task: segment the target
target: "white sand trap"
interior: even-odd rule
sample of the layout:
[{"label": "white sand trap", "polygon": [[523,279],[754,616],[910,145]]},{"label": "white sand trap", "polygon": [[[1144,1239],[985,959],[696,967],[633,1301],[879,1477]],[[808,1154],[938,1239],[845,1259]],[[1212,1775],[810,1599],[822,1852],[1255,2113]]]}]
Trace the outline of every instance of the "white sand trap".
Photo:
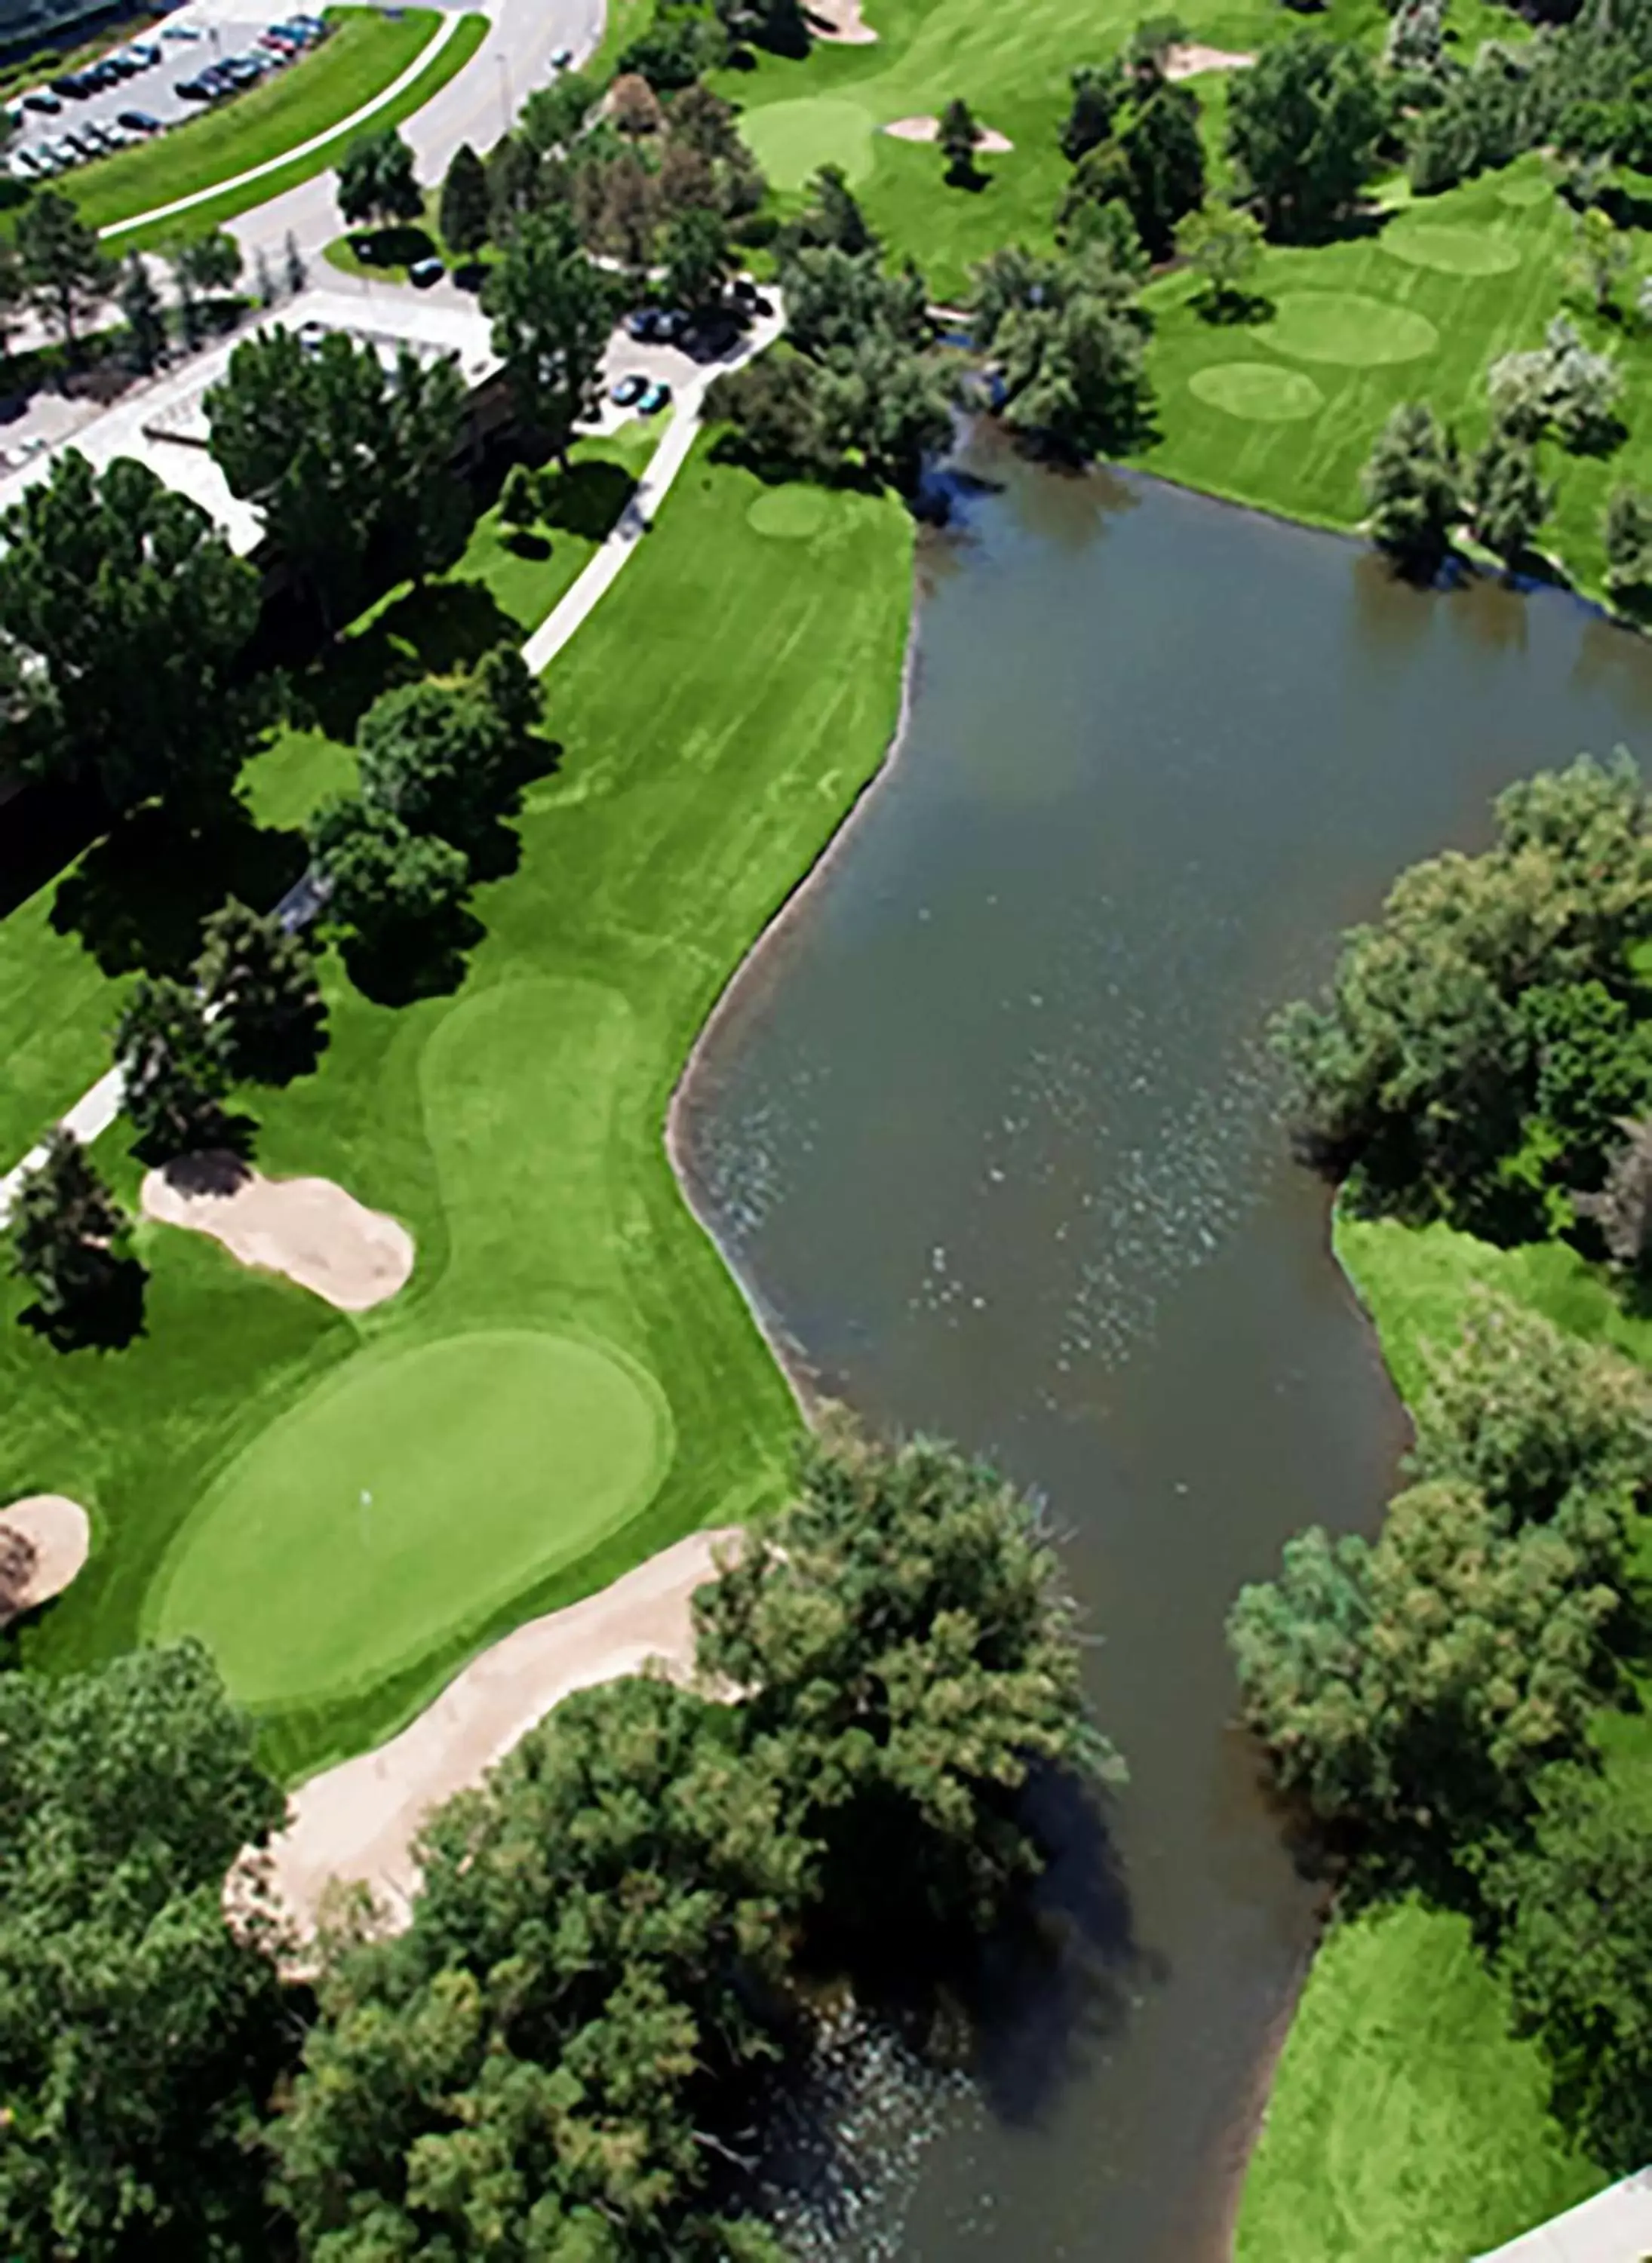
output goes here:
[{"label": "white sand trap", "polygon": [[54,1493],[25,1497],[0,1510],[0,1625],[60,1594],[69,1586],[87,1561],[91,1529],[85,1509],[70,1499]]},{"label": "white sand trap", "polygon": [[848,44],[869,44],[877,42],[879,35],[863,18],[860,0],[807,0],[805,11],[813,36],[824,41]]},{"label": "white sand trap", "polygon": [[144,1213],[157,1221],[208,1233],[243,1263],[278,1271],[343,1310],[359,1312],[377,1305],[399,1291],[412,1271],[416,1249],[408,1231],[392,1217],[366,1208],[332,1181],[310,1177],[271,1180],[225,1151],[206,1151],[182,1157],[145,1175],[140,1195]]},{"label": "white sand trap", "polygon": [[1166,53],[1164,74],[1169,80],[1177,81],[1209,72],[1235,70],[1252,67],[1257,59],[1253,53],[1227,51],[1198,42],[1185,42],[1173,45]]},{"label": "white sand trap", "polygon": [[739,1537],[738,1528],[692,1534],[591,1597],[521,1626],[470,1663],[429,1708],[389,1743],[312,1778],[290,1800],[288,1824],[269,1850],[277,1901],[305,1936],[314,1932],[326,1888],[335,1879],[366,1882],[396,1927],[404,1923],[418,1877],[411,1844],[429,1811],[480,1779],[562,1699],[582,1688],[640,1672],[650,1659],[659,1659],[675,1680],[688,1676],[693,1659],[692,1592],[715,1574],[714,1549]]},{"label": "white sand trap", "polygon": [[[938,140],[939,120],[934,114],[903,118],[887,124],[882,130],[895,138],[914,142],[929,143]],[[1010,139],[995,129],[979,127],[975,148],[978,154],[1002,154],[1014,148]]]}]

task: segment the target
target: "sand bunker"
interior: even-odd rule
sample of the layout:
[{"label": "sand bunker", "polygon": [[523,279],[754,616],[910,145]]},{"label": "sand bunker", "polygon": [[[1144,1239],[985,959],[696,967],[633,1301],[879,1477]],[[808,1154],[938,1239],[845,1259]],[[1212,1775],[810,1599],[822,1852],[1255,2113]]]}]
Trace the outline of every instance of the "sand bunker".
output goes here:
[{"label": "sand bunker", "polygon": [[1198,42],[1183,42],[1172,46],[1166,53],[1163,75],[1170,80],[1177,81],[1208,72],[1243,69],[1253,66],[1257,59],[1254,54],[1223,50]]},{"label": "sand bunker", "polygon": [[848,44],[869,44],[877,42],[879,35],[863,18],[860,0],[808,0],[804,11],[813,36],[824,41]]},{"label": "sand bunker", "polygon": [[418,1878],[411,1845],[426,1814],[459,1790],[475,1783],[562,1699],[581,1688],[639,1672],[649,1659],[659,1659],[674,1679],[686,1676],[692,1664],[692,1593],[715,1573],[714,1550],[739,1536],[734,1529],[692,1534],[590,1598],[525,1624],[475,1659],[410,1726],[383,1746],[315,1777],[293,1796],[287,1826],[270,1849],[270,1873],[279,1902],[305,1935],[314,1931],[325,1889],[334,1878],[366,1883],[396,1926],[404,1922]]},{"label": "sand bunker", "polygon": [[[914,142],[929,143],[938,140],[939,120],[934,114],[903,118],[887,124],[882,130],[895,138]],[[990,127],[979,127],[975,148],[978,154],[1002,154],[1011,150],[1014,145],[1006,136]]]},{"label": "sand bunker", "polygon": [[66,1590],[85,1564],[90,1551],[91,1524],[85,1510],[72,1500],[54,1493],[24,1497],[0,1511],[0,1625]]},{"label": "sand bunker", "polygon": [[269,1179],[226,1151],[207,1151],[178,1159],[145,1175],[141,1197],[144,1214],[164,1223],[208,1233],[245,1264],[278,1271],[341,1309],[359,1312],[383,1301],[402,1288],[412,1270],[416,1248],[406,1229],[388,1215],[368,1209],[336,1183],[321,1178]]}]

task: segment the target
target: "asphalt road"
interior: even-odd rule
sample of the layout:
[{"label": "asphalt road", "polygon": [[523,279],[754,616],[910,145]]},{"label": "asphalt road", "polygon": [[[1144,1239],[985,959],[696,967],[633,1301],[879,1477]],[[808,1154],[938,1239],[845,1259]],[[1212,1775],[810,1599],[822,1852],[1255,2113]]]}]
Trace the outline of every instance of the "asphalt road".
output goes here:
[{"label": "asphalt road", "polygon": [[[454,151],[467,141],[482,153],[505,131],[527,94],[554,77],[550,57],[565,46],[581,61],[599,42],[605,20],[605,0],[490,0],[482,11],[491,18],[489,33],[471,61],[399,129],[415,151],[420,178],[428,185],[438,184]],[[290,232],[312,258],[343,231],[331,169],[229,223],[250,260],[260,249],[275,262]]]}]

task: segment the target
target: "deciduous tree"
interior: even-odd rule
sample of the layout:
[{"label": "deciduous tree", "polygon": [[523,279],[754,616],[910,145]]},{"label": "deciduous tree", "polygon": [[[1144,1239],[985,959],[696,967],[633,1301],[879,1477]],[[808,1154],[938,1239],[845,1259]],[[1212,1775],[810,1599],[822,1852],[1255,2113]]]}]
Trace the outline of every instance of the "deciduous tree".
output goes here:
[{"label": "deciduous tree", "polygon": [[151,374],[164,356],[166,346],[166,322],[162,302],[142,257],[135,253],[129,256],[122,269],[120,295],[120,310],[128,332],[134,362],[141,373]]},{"label": "deciduous tree", "polygon": [[429,680],[385,691],[366,712],[357,729],[362,799],[370,811],[387,813],[416,835],[434,834],[472,857],[490,840],[500,819],[516,805],[511,739],[494,706],[468,683],[446,684]]},{"label": "deciduous tree", "polygon": [[228,231],[221,228],[178,241],[168,253],[175,283],[185,338],[192,347],[199,343],[201,298],[231,291],[241,274],[244,258],[239,243]]},{"label": "deciduous tree", "polygon": [[347,146],[337,170],[337,200],[342,216],[349,227],[372,222],[385,224],[413,221],[422,216],[424,199],[417,177],[413,151],[396,129],[390,127],[358,136]]},{"label": "deciduous tree", "polygon": [[1248,305],[1248,288],[1259,266],[1263,248],[1263,232],[1254,215],[1225,205],[1206,206],[1187,213],[1176,230],[1176,249],[1203,278],[1207,287],[1201,308],[1213,320],[1222,320]]},{"label": "deciduous tree", "polygon": [[1228,148],[1247,189],[1258,200],[1268,234],[1297,241],[1322,235],[1346,213],[1368,176],[1385,120],[1385,105],[1372,63],[1362,49],[1303,30],[1264,47],[1254,67],[1234,76],[1229,98]]},{"label": "deciduous tree", "polygon": [[492,320],[493,347],[504,361],[520,420],[546,436],[565,469],[575,425],[599,408],[602,365],[614,317],[615,297],[612,283],[586,259],[566,214],[554,213],[525,218],[484,286],[482,303]]},{"label": "deciduous tree", "polygon": [[710,306],[719,300],[732,257],[726,226],[714,211],[691,208],[681,212],[667,228],[662,248],[667,294],[676,305],[692,311]]},{"label": "deciduous tree", "polygon": [[454,948],[470,881],[468,861],[460,850],[434,835],[415,834],[394,814],[352,795],[329,803],[315,815],[309,835],[313,856],[329,890],[327,917],[359,971],[373,976],[401,956],[443,955]]},{"label": "deciduous tree", "polygon": [[1619,600],[1637,598],[1652,589],[1652,497],[1627,484],[1619,484],[1612,490],[1602,522],[1602,537],[1607,561],[1606,585],[1612,595]]}]

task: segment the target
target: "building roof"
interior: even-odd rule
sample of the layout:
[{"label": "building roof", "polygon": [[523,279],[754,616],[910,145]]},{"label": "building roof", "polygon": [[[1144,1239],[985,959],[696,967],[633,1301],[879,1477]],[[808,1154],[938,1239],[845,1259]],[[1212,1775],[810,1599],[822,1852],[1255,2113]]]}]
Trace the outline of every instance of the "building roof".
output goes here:
[{"label": "building roof", "polygon": [[1585,2202],[1478,2259],[1478,2263],[1644,2263],[1652,2254],[1652,2167],[1625,2179]]},{"label": "building roof", "polygon": [[14,503],[47,474],[55,458],[72,446],[100,470],[119,456],[143,461],[170,487],[195,500],[221,529],[237,555],[250,555],[263,533],[257,511],[233,496],[206,445],[207,430],[202,406],[206,391],[224,376],[233,351],[249,337],[277,326],[295,329],[313,324],[374,344],[388,365],[403,346],[424,359],[449,354],[457,358],[467,390],[473,392],[497,371],[488,319],[472,305],[428,300],[406,290],[385,290],[361,298],[339,290],[310,289],[237,329],[233,335],[155,380],[134,386],[112,406],[15,470],[0,477],[0,510]]}]

